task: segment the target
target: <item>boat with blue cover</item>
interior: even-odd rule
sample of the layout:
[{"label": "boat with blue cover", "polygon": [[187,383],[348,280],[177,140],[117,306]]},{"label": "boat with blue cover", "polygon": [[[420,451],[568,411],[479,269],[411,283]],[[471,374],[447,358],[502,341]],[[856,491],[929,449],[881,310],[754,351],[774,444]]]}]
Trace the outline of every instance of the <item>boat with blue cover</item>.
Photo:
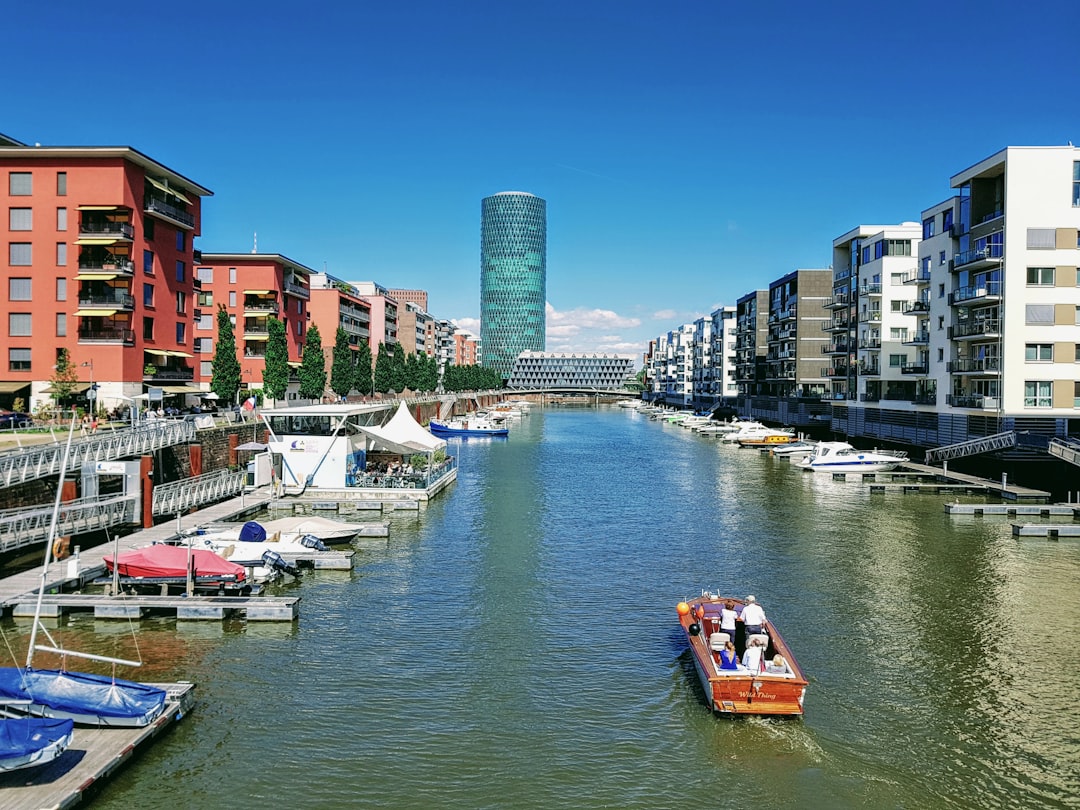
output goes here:
[{"label": "boat with blue cover", "polygon": [[12,717],[0,719],[0,773],[46,764],[58,758],[72,743],[74,722],[70,719],[59,719],[36,717]]}]

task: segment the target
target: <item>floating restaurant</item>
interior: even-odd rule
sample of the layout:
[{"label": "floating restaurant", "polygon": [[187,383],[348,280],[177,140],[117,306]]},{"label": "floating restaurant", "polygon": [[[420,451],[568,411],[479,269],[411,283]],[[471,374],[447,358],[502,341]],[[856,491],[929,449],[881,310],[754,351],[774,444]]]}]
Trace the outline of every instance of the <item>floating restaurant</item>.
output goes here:
[{"label": "floating restaurant", "polygon": [[272,477],[279,481],[285,495],[329,501],[379,500],[391,495],[403,499],[426,501],[454,481],[457,475],[456,458],[446,456],[446,441],[434,436],[416,421],[405,402],[401,402],[389,420],[383,422],[388,412],[385,405],[359,404],[334,404],[264,410],[261,415],[268,429],[267,456]]}]

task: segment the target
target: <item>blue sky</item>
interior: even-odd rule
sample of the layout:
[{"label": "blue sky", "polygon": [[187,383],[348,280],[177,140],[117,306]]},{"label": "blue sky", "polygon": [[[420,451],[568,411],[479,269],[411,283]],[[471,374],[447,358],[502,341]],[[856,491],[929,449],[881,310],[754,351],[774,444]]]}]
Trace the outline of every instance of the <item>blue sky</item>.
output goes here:
[{"label": "blue sky", "polygon": [[556,0],[533,4],[462,0],[346,3],[204,2],[99,6],[62,0],[46,5],[18,4],[5,10],[5,64],[0,131],[28,143],[132,146],[216,192],[205,202],[200,249],[218,252],[251,250],[254,231],[260,251],[276,252],[339,277],[428,290],[430,312],[478,330],[480,199],[501,190],[526,190],[548,200],[548,350],[642,352],[648,340],[799,267],[828,267],[833,238],[860,224],[917,220],[921,210],[949,196],[948,177],[1005,146],[1080,143],[1076,2],[747,3]]}]

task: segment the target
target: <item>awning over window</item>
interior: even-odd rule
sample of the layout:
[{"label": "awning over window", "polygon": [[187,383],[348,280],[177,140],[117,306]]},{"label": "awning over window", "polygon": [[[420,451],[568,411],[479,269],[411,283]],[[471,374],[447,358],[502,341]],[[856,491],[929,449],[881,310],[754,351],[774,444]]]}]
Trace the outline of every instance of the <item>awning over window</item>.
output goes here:
[{"label": "awning over window", "polygon": [[29,381],[25,382],[13,381],[0,381],[0,393],[14,393],[30,385]]},{"label": "awning over window", "polygon": [[243,293],[247,295],[266,295],[274,292],[271,290],[244,290]]},{"label": "awning over window", "polygon": [[190,200],[178,190],[169,187],[166,183],[148,175],[147,174],[146,180],[153,186],[163,192],[172,195],[185,203],[190,204]]},{"label": "awning over window", "polygon": [[[72,394],[79,394],[83,393],[89,389],[91,384],[88,382],[85,383],[81,382],[76,382],[72,384],[71,389]],[[43,393],[51,394],[56,393],[54,389],[50,385],[50,387],[43,389]]]},{"label": "awning over window", "polygon": [[83,273],[79,273],[76,277],[76,280],[90,280],[94,281],[103,280],[111,280],[117,278],[119,274],[111,272],[104,272],[100,273],[92,272],[87,272]]},{"label": "awning over window", "polygon": [[119,240],[114,237],[100,237],[88,238],[90,237],[76,240],[75,244],[82,246],[102,246],[115,244]]},{"label": "awning over window", "polygon": [[118,311],[117,309],[79,309],[74,314],[81,317],[103,317],[115,315]]},{"label": "awning over window", "polygon": [[202,393],[201,389],[192,386],[182,385],[168,385],[164,386],[161,386],[162,391],[167,394]]},{"label": "awning over window", "polygon": [[269,335],[265,334],[260,334],[258,335],[245,335],[244,339],[247,341],[269,341]]},{"label": "awning over window", "polygon": [[298,361],[288,361],[288,365],[291,367],[295,368],[299,368],[302,366],[302,362]]},{"label": "awning over window", "polygon": [[120,206],[112,205],[79,205],[76,210],[85,211],[110,211],[117,210]]},{"label": "awning over window", "polygon": [[168,356],[169,352],[166,350],[150,348],[144,348],[144,352],[150,354],[157,356]]},{"label": "awning over window", "polygon": [[173,350],[169,350],[165,353],[170,356],[186,358],[192,358],[194,355],[186,352]]}]

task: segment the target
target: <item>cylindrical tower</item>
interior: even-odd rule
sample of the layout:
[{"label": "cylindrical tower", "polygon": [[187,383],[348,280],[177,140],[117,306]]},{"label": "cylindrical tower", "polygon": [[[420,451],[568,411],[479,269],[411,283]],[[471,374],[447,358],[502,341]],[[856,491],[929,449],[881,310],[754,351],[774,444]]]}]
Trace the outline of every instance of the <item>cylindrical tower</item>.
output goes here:
[{"label": "cylindrical tower", "polygon": [[509,378],[516,358],[522,351],[544,351],[546,347],[545,313],[546,297],[546,201],[530,193],[511,191],[498,193],[482,199],[481,238],[481,339],[482,366],[496,370],[505,379]]}]

